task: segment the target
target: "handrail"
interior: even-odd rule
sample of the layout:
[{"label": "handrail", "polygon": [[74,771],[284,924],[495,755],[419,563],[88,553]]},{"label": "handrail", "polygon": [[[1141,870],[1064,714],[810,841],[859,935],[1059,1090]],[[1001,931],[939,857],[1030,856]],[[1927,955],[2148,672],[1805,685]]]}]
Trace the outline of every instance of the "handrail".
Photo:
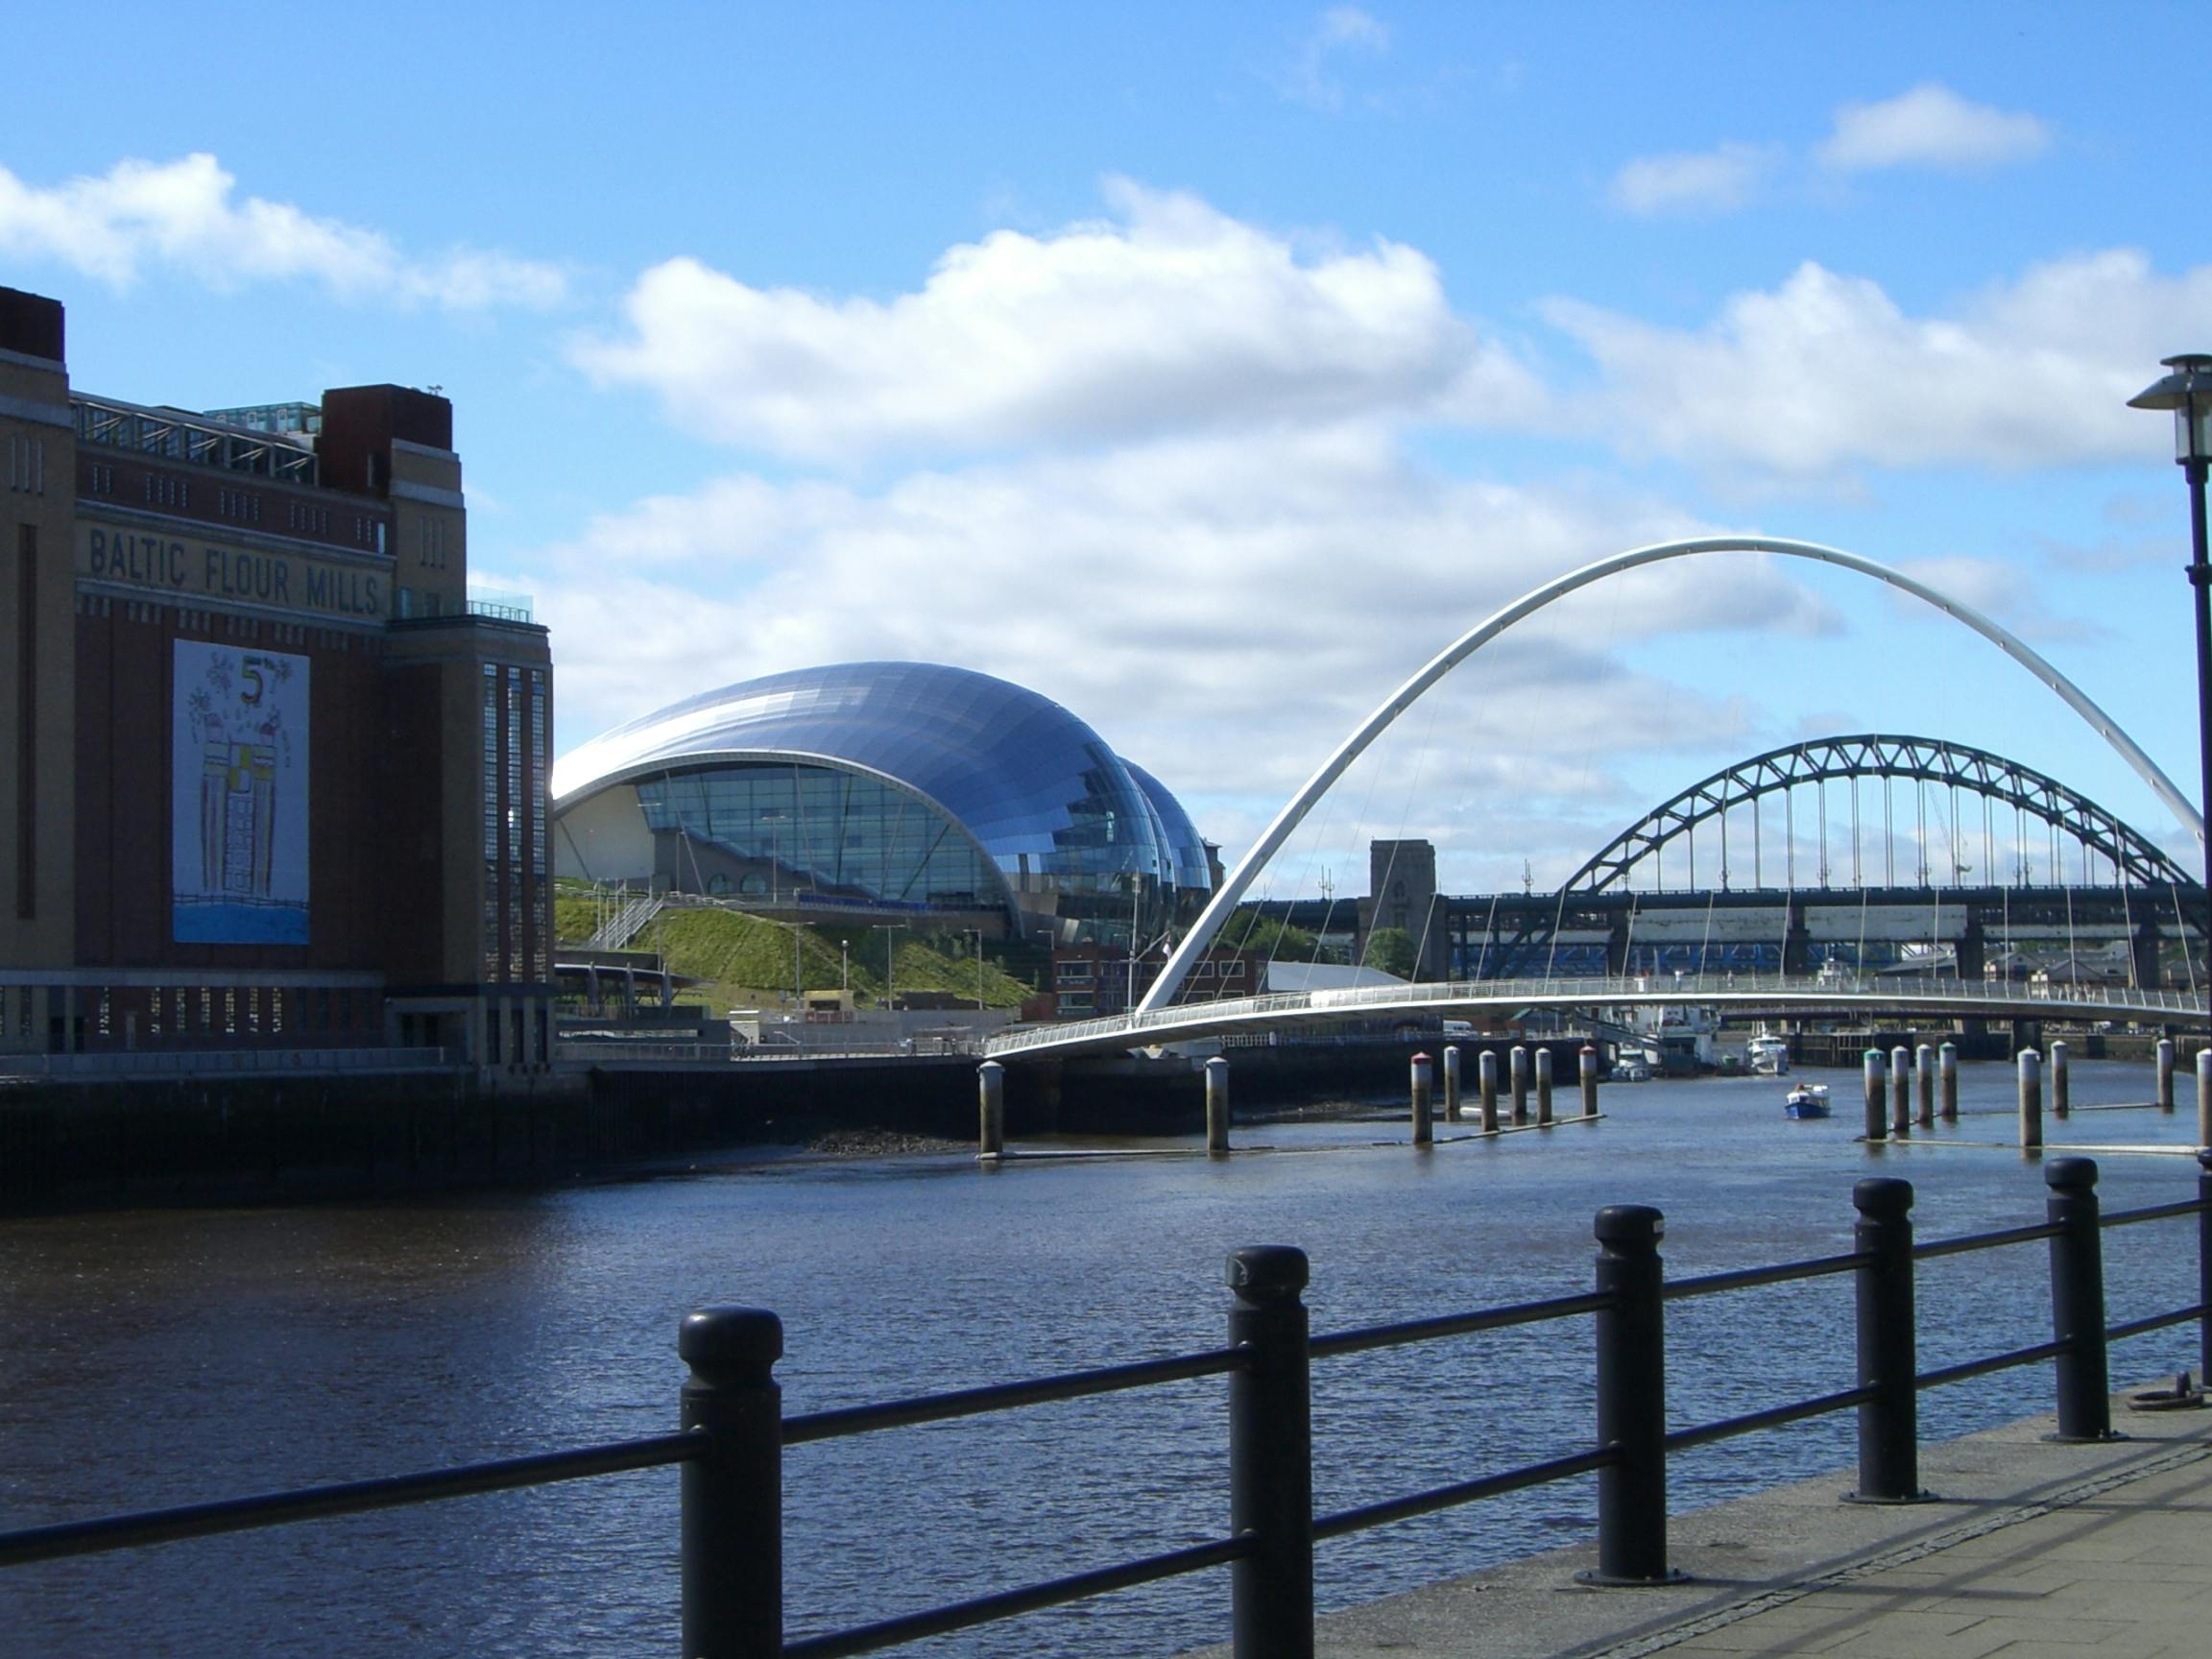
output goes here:
[{"label": "handrail", "polygon": [[[1599,1213],[1599,1285],[1594,1291],[1310,1335],[1305,1329],[1303,1253],[1280,1247],[1234,1253],[1230,1279],[1237,1295],[1228,1346],[972,1388],[783,1417],[770,1369],[782,1345],[775,1315],[750,1310],[710,1310],[685,1321],[685,1429],[675,1433],[425,1472],[0,1532],[0,1567],[673,1464],[684,1466],[685,1650],[713,1659],[837,1659],[1194,1572],[1233,1566],[1239,1645],[1310,1656],[1312,1543],[1593,1472],[1599,1477],[1599,1583],[1666,1582],[1666,1456],[1855,1407],[1861,1415],[1861,1495],[1904,1502],[1917,1496],[1915,1399],[1926,1391],[2046,1359],[2057,1362],[2060,1438],[2107,1437],[2105,1345],[2195,1321],[2212,1354],[2212,1308],[2202,1302],[2109,1325],[2104,1318],[2100,1238],[2107,1228],[2197,1216],[2200,1273],[2212,1253],[2212,1163],[2200,1177],[2197,1198],[2100,1214],[2089,1159],[2056,1159],[2044,1171],[2052,1190],[2047,1222],[1914,1244],[1907,1182],[1872,1178],[1859,1183],[1857,1249],[1845,1253],[1665,1282],[1656,1247],[1663,1229],[1658,1212],[1627,1205]],[[1231,1535],[831,1632],[785,1640],[781,1633],[781,1583],[747,1579],[781,1527],[781,1453],[802,1444],[1216,1376],[1231,1382]],[[1311,1360],[1588,1315],[1599,1325],[1598,1431],[1594,1445],[1327,1515],[1313,1516],[1306,1370]],[[1657,1392],[1663,1308],[1670,1302],[1847,1274],[1856,1279],[1860,1346],[1857,1385],[1668,1431]],[[1911,1278],[1918,1262],[2047,1239],[2052,1242],[2054,1340],[1924,1371],[1912,1363]]]}]

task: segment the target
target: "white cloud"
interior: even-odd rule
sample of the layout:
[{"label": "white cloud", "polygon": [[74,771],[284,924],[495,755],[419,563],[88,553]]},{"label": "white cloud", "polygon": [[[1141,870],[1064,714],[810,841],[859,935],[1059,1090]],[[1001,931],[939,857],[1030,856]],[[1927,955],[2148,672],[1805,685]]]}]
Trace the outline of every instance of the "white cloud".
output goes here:
[{"label": "white cloud", "polygon": [[78,178],[52,188],[38,188],[0,167],[0,251],[15,257],[51,259],[116,287],[129,287],[150,268],[171,269],[219,291],[263,281],[302,280],[319,283],[342,300],[372,300],[469,311],[505,304],[547,308],[563,301],[567,283],[558,268],[477,250],[456,249],[429,260],[408,258],[378,232],[310,215],[293,204],[233,196],[236,180],[210,154],[198,153],[165,163],[125,159],[97,178]]},{"label": "white cloud", "polygon": [[[531,556],[508,580],[531,589],[561,645],[563,746],[695,691],[781,669],[869,657],[966,664],[1040,689],[1094,722],[1116,748],[1158,773],[1234,851],[1376,704],[1455,634],[1548,576],[1642,541],[1697,532],[1674,511],[1579,480],[1543,491],[1455,481],[1410,464],[1388,434],[1355,424],[1302,432],[1186,437],[1095,455],[1045,457],[911,474],[881,490],[735,477],[597,520],[578,541]],[[1680,628],[1815,631],[1832,625],[1825,608],[1767,561],[1743,557],[1719,575],[1688,563],[1642,572],[1533,618],[1461,667],[1386,743],[1365,833],[1393,833],[1417,769],[1423,812],[1476,796],[1496,801],[1498,755],[1525,753],[1527,732],[1543,730],[1547,753],[1576,757],[1573,778],[1604,779],[1614,757],[1709,742],[1758,748],[1742,703],[1622,665],[1620,650]],[[1330,810],[1338,833],[1359,817],[1364,786],[1353,779]]]},{"label": "white cloud", "polygon": [[1365,12],[1351,6],[1336,6],[1324,11],[1305,41],[1295,61],[1274,81],[1283,97],[1325,111],[1335,111],[1343,103],[1343,89],[1332,72],[1333,61],[1351,52],[1379,57],[1389,49],[1389,30]]},{"label": "white cloud", "polygon": [[1736,211],[1747,205],[1780,160],[1777,152],[1768,147],[1728,142],[1710,152],[1658,155],[1632,159],[1614,177],[1608,196],[1615,206],[1639,217],[1676,215],[1715,215]]},{"label": "white cloud", "polygon": [[1976,295],[1948,315],[1908,316],[1876,282],[1806,262],[1777,288],[1734,295],[1704,328],[1666,329],[1573,301],[1548,301],[1543,312],[1596,358],[1609,385],[1582,408],[1579,417],[1636,450],[1804,478],[1863,465],[1911,469],[1962,463],[2017,469],[2142,455],[2149,445],[2140,414],[2124,407],[2165,351],[2212,315],[2212,265],[2162,277],[2136,250],[2115,250],[2053,261]]},{"label": "white cloud", "polygon": [[1951,170],[1978,170],[2032,158],[2048,148],[2051,134],[2044,121],[2029,113],[2005,111],[1969,102],[1939,84],[1929,82],[1886,102],[1845,105],[1838,110],[1834,131],[1816,151],[1821,163],[1839,172],[1858,172],[1903,166],[1918,166]]},{"label": "white cloud", "polygon": [[1540,396],[1526,370],[1453,313],[1431,261],[1399,243],[1303,255],[1290,242],[1226,216],[1197,199],[1112,180],[1107,190],[1118,216],[1037,237],[1007,229],[947,252],[921,289],[883,302],[756,288],[686,257],[647,270],[626,299],[627,334],[575,343],[573,357],[598,383],[641,385],[661,397],[676,421],[719,440],[821,460],[901,446],[926,452],[1132,439],[1173,430],[1306,424],[1373,414],[1415,415],[1442,403],[1498,421],[1527,412]]}]

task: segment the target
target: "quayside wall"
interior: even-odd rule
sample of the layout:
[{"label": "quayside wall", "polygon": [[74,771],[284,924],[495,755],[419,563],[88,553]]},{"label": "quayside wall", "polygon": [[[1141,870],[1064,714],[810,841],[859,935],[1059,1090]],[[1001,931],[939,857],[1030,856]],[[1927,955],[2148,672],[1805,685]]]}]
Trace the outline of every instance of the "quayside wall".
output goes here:
[{"label": "quayside wall", "polygon": [[[545,1184],[650,1168],[723,1147],[804,1144],[830,1131],[855,1128],[974,1140],[977,1118],[974,1062],[955,1058],[762,1065],[554,1075],[528,1089],[482,1090],[460,1076],[228,1078],[24,1084],[0,1091],[0,1210],[17,1213],[165,1203],[234,1203],[387,1195],[443,1189]],[[1019,1133],[1035,1132],[1035,1090],[1010,1115]]]}]

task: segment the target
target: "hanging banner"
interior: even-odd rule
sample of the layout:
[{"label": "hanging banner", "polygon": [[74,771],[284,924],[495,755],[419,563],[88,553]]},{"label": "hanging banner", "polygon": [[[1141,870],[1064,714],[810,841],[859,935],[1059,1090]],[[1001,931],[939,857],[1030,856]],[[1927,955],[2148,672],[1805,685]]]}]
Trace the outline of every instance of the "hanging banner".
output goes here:
[{"label": "hanging banner", "polygon": [[308,658],[181,639],[175,642],[172,812],[173,937],[177,942],[301,945],[308,944]]}]

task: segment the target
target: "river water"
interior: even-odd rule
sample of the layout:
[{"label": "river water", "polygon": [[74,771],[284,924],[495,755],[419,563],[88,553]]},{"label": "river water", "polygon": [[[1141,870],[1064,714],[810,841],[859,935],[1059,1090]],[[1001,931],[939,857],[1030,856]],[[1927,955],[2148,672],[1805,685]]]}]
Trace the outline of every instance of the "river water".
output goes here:
[{"label": "river water", "polygon": [[[1603,1120],[1412,1152],[1395,1122],[1303,1121],[1239,1127],[1237,1142],[1267,1155],[1038,1161],[986,1172],[962,1156],[757,1164],[553,1191],[296,1209],[158,1211],[0,1222],[0,1528],[657,1433],[675,1426],[678,1320],[695,1305],[772,1307],[786,1324],[785,1409],[796,1412],[1217,1346],[1224,1331],[1223,1255],[1244,1243],[1293,1243],[1310,1253],[1316,1333],[1586,1288],[1599,1207],[1643,1201],[1667,1211],[1670,1274],[1807,1258],[1849,1247],[1852,1181],[1876,1172],[1913,1180],[1922,1238],[2041,1219],[2040,1169],[1993,1145],[2011,1132],[2009,1069],[1963,1067],[1963,1118],[1909,1146],[1856,1145],[1856,1074],[1835,1072],[1836,1118],[1788,1123],[1775,1081],[1721,1078],[1608,1088]],[[676,1653],[676,1473],[664,1470],[0,1573],[0,1645],[20,1655],[652,1655]],[[1224,1388],[1219,1380],[793,1449],[787,1455],[787,1605],[793,1632],[826,1629],[1218,1536],[1226,1528]],[[1581,1320],[1318,1363],[1313,1380],[1320,1513],[1581,1448],[1592,1434],[1589,1322]],[[1668,1328],[1671,1419],[1677,1427],[1851,1384],[1848,1278],[1672,1305]],[[1595,1488],[1585,1479],[1321,1546],[1322,1601],[1339,1606],[1589,1535]],[[926,1654],[1167,1655],[1226,1635],[1227,1575],[1215,1572],[906,1649]],[[1924,1264],[1919,1285],[1923,1368],[2049,1337],[2044,1248],[2033,1245]],[[1670,1471],[1678,1510],[1852,1461],[1850,1413],[1683,1455]],[[2107,1235],[2110,1316],[2121,1320],[2195,1299],[2194,1230],[2183,1220]],[[2038,1366],[1927,1396],[1923,1432],[1945,1437],[2049,1407],[2049,1370]],[[2048,1131],[2053,1143],[2181,1146],[2195,1131],[2190,1100],[2179,1113],[2082,1111]],[[2193,1196],[2194,1165],[2179,1156],[2101,1156],[2107,1209]],[[2077,1106],[2148,1099],[2150,1069],[2077,1063]],[[2195,1358],[2187,1329],[2134,1341],[2114,1358],[2124,1380],[2171,1372]]]}]

